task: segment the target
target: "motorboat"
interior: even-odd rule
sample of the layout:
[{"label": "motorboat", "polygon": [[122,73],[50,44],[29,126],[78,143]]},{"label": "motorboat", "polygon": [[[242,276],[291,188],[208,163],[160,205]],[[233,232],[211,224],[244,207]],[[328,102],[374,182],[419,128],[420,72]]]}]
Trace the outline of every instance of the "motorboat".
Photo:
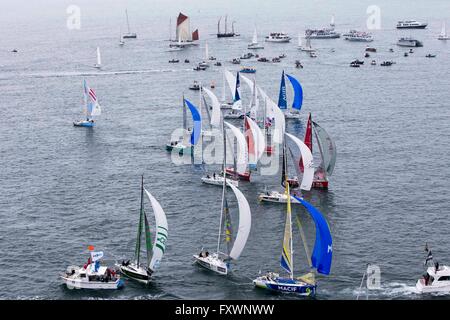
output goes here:
[{"label": "motorboat", "polygon": [[273,63],[277,63],[281,62],[281,59],[279,57],[276,57],[272,58],[272,60]]},{"label": "motorboat", "polygon": [[408,52],[405,52],[404,55],[404,57],[408,57],[409,53],[408,55]]},{"label": "motorboat", "polygon": [[397,25],[396,26],[397,29],[423,29],[427,27],[428,23],[422,23],[415,20],[406,20],[402,21],[398,21]]},{"label": "motorboat", "polygon": [[237,110],[233,109],[228,113],[224,114],[223,117],[225,119],[243,119],[245,115],[241,110]]},{"label": "motorboat", "polygon": [[382,66],[391,66],[395,63],[392,61],[384,61],[379,65]]},{"label": "motorboat", "polygon": [[232,62],[231,60],[232,64],[240,64],[241,63],[239,58],[233,58]]},{"label": "motorboat", "polygon": [[195,90],[196,91],[200,90],[200,86],[198,82],[196,81],[195,80],[191,86],[189,86],[190,91],[191,90]]},{"label": "motorboat", "polygon": [[303,68],[303,66],[299,60],[296,60],[295,63],[296,68]]},{"label": "motorboat", "polygon": [[366,47],[365,51],[368,52],[377,52],[377,49],[373,47]]},{"label": "motorboat", "polygon": [[360,65],[360,64],[357,63],[353,61],[353,62],[350,63],[350,67],[358,67],[359,69]]},{"label": "motorboat", "polygon": [[331,39],[340,38],[341,35],[332,28],[325,28],[321,29],[309,29],[305,30],[305,35],[307,38],[314,39]]},{"label": "motorboat", "polygon": [[272,42],[285,43],[290,42],[291,38],[286,33],[282,32],[272,32],[267,36],[265,37],[265,41],[268,42]]},{"label": "motorboat", "polygon": [[[222,186],[224,182],[224,178],[223,175],[212,173],[214,174],[208,174],[202,177],[201,179],[203,183],[208,184],[220,186]],[[236,187],[240,186],[238,180],[227,178],[227,183],[230,184],[234,185]]]},{"label": "motorboat", "polygon": [[434,267],[428,267],[426,272],[421,279],[417,280],[416,287],[417,291],[422,294],[425,293],[446,293],[450,294],[450,267],[446,266],[441,266],[437,263]]},{"label": "motorboat", "polygon": [[177,59],[173,59],[169,60],[169,63],[179,63],[179,60]]},{"label": "motorboat", "polygon": [[69,289],[96,289],[94,290],[104,289],[109,290],[122,288],[124,284],[122,280],[115,270],[106,266],[100,265],[100,260],[103,256],[103,252],[99,251],[100,252],[91,252],[91,256],[89,257],[88,261],[83,267],[75,266],[69,266],[64,273],[60,273],[60,277]]},{"label": "motorboat", "polygon": [[363,65],[364,63],[364,61],[357,59],[351,62],[352,63],[359,65]]},{"label": "motorboat", "polygon": [[372,60],[371,63],[371,65],[376,65],[376,60]]},{"label": "motorboat", "polygon": [[239,58],[241,59],[245,59],[243,60],[248,59],[249,59],[255,56],[254,55],[254,54],[250,52],[249,53],[245,53],[244,55]]},{"label": "motorboat", "polygon": [[424,44],[420,41],[411,37],[402,37],[397,41],[397,45],[399,46],[410,47],[422,47],[423,45]]},{"label": "motorboat", "polygon": [[436,56],[436,54],[428,54],[424,57],[431,58],[435,58]]},{"label": "motorboat", "polygon": [[181,155],[186,154],[191,154],[193,150],[193,146],[187,146],[181,142],[179,141],[172,141],[167,144],[166,145],[166,150],[170,152],[176,152]]},{"label": "motorboat", "polygon": [[221,62],[217,62],[213,65],[216,66],[222,66]]},{"label": "motorboat", "polygon": [[370,56],[370,55],[367,51],[364,56],[365,58],[369,58]]},{"label": "motorboat", "polygon": [[317,56],[317,54],[313,51],[309,53],[310,57],[312,58],[316,58]]},{"label": "motorboat", "polygon": [[190,60],[189,59],[185,59],[184,62],[185,63],[190,63]]},{"label": "motorboat", "polygon": [[364,42],[369,42],[373,41],[373,37],[371,33],[358,31],[356,30],[350,30],[348,33],[344,34],[343,35],[344,39],[349,41]]},{"label": "motorboat", "polygon": [[256,73],[256,68],[248,67],[243,67],[240,72],[243,73]]},{"label": "motorboat", "polygon": [[286,58],[286,54],[282,53],[284,54],[282,54],[277,57],[281,59]]},{"label": "motorboat", "polygon": [[264,57],[261,57],[256,60],[259,62],[269,62],[270,60]]}]

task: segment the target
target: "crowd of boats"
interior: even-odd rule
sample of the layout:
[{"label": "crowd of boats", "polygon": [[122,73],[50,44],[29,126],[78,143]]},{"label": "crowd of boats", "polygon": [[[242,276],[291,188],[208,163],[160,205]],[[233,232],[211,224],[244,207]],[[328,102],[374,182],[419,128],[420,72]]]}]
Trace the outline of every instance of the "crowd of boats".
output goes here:
[{"label": "crowd of boats", "polygon": [[[254,175],[262,174],[262,157],[268,157],[281,162],[280,189],[261,191],[255,200],[285,207],[286,213],[280,258],[280,271],[270,271],[253,279],[253,286],[271,291],[304,295],[314,295],[317,290],[316,274],[328,275],[331,270],[333,246],[331,232],[325,217],[317,208],[303,198],[302,193],[315,189],[327,190],[335,167],[337,151],[333,137],[320,125],[312,119],[311,112],[305,117],[301,111],[303,104],[303,87],[295,75],[282,71],[277,104],[253,78],[249,78],[245,74],[254,72],[253,68],[245,67],[234,74],[225,68],[221,70],[222,86],[221,100],[214,91],[215,85],[208,88],[196,81],[189,89],[199,91],[198,105],[182,96],[182,134],[165,145],[165,149],[173,155],[190,156],[200,153],[203,160],[205,144],[222,142],[223,152],[221,170],[209,172],[198,178],[202,183],[221,187],[221,204],[217,207],[218,231],[217,247],[206,250],[204,246],[192,256],[195,264],[216,274],[229,275],[244,249],[251,232],[252,214],[248,200],[240,188],[241,183],[252,183]],[[140,205],[136,243],[133,258],[115,262],[113,266],[102,265],[103,252],[90,247],[88,260],[82,267],[70,266],[60,277],[69,288],[96,289],[117,289],[126,285],[122,277],[146,284],[153,282],[153,274],[160,266],[166,247],[168,236],[168,222],[162,205],[144,186],[144,177],[142,177],[140,187]],[[450,268],[435,263],[417,283],[418,292],[450,291]],[[85,119],[72,123],[78,127],[94,127],[94,117],[101,116],[101,108],[95,91],[84,80],[83,89]],[[309,272],[301,276],[295,276],[294,261],[293,236],[296,225],[304,246]],[[314,223],[316,236],[313,251],[309,249],[299,215],[293,215],[293,208],[301,208],[307,212]],[[289,120],[301,121],[306,120],[305,134],[301,139],[288,131],[286,124]],[[187,16],[180,14],[176,22],[183,27],[177,30],[178,35],[189,35]],[[285,33],[271,33],[265,41],[286,42],[288,37]],[[230,34],[227,28],[227,19],[225,16],[225,31],[221,33],[219,20],[217,37],[237,36],[233,26]],[[206,45],[205,61],[198,64],[206,68],[216,58],[209,56]],[[237,208],[230,207],[227,200],[229,188],[237,202]],[[150,203],[153,214],[154,225],[144,209],[146,200]],[[242,92],[241,80],[246,84],[249,101],[244,104]],[[368,35],[353,30],[343,37],[368,37]],[[312,37],[323,36],[322,31],[308,30],[308,42]],[[97,48],[97,68],[101,68],[100,48]],[[288,104],[288,82],[292,90],[292,103]],[[298,45],[304,51],[313,52],[309,42],[305,47]],[[369,52],[376,52],[375,48],[367,47],[365,57],[370,57]],[[145,246],[147,260],[142,259],[141,246]],[[357,59],[351,63],[355,66],[365,63]],[[295,175],[290,175],[288,167],[295,167]],[[404,28],[406,24],[412,25],[411,20],[401,24],[400,28]],[[430,261],[431,250],[428,253],[426,264]],[[137,36],[129,31],[127,35],[132,38]],[[384,61],[382,65],[389,65],[395,62]],[[251,54],[241,57],[245,59],[255,56]],[[235,229],[231,221],[239,221]],[[314,150],[318,161],[314,161]],[[326,31],[327,37],[333,37]],[[257,40],[251,43],[257,46]],[[331,24],[334,28],[334,19]]]}]

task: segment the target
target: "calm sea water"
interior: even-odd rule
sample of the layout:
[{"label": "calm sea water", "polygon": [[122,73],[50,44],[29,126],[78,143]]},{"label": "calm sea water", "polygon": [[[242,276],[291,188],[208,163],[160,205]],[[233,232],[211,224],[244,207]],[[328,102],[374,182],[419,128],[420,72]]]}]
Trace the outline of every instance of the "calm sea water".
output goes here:
[{"label": "calm sea water", "polygon": [[[221,72],[215,66],[204,72],[194,72],[191,67],[204,56],[204,40],[208,41],[209,51],[234,72],[239,68],[227,61],[246,52],[256,23],[261,41],[268,32],[283,30],[295,38],[307,27],[327,26],[332,14],[336,14],[336,28],[342,33],[352,28],[365,29],[368,8],[374,1],[170,1],[48,1],[30,2],[22,0],[1,4],[0,17],[0,114],[3,124],[0,128],[0,298],[49,299],[106,298],[111,299],[287,299],[292,297],[270,294],[253,288],[251,281],[261,271],[277,270],[284,224],[284,207],[257,203],[257,194],[263,188],[279,188],[279,176],[256,176],[252,182],[241,187],[251,205],[253,222],[247,246],[229,277],[216,276],[192,265],[192,256],[203,247],[215,248],[221,195],[220,188],[200,184],[201,169],[193,166],[174,166],[164,148],[170,133],[181,124],[180,102],[183,94],[195,101],[199,98],[187,89],[193,80],[217,83],[216,91],[221,92]],[[449,169],[450,112],[449,43],[436,40],[443,20],[449,24],[449,3],[445,0],[414,2],[380,0],[382,30],[373,30],[377,51],[360,69],[348,67],[350,60],[363,57],[365,43],[348,43],[342,39],[312,41],[320,57],[312,59],[296,50],[296,39],[289,44],[267,44],[261,54],[269,58],[284,53],[288,56],[280,64],[262,64],[252,60],[244,64],[256,67],[258,84],[276,100],[281,70],[285,70],[301,80],[305,94],[302,121],[289,121],[288,131],[302,138],[308,111],[335,138],[338,152],[337,164],[328,191],[311,191],[304,197],[321,210],[329,222],[334,242],[334,256],[331,276],[319,278],[318,299],[355,299],[367,263],[377,264],[381,270],[381,289],[369,292],[370,299],[422,299],[414,291],[415,280],[423,273],[423,245],[428,241],[436,258],[443,263],[450,263],[448,247]],[[122,291],[96,293],[65,289],[57,277],[69,264],[83,264],[87,257],[86,245],[92,244],[112,260],[132,256],[138,219],[140,174],[145,174],[146,185],[166,210],[170,231],[166,254],[153,283],[147,288],[129,281]],[[173,23],[179,10],[191,17],[191,27],[200,29],[201,45],[181,52],[167,52],[170,16]],[[95,89],[104,111],[93,131],[73,127],[71,122],[81,117],[82,85],[83,78]],[[227,13],[241,36],[233,39],[218,39],[214,36],[218,17]],[[394,43],[401,35],[413,35],[425,43],[407,58]],[[396,21],[405,17],[428,21],[430,26],[425,30],[399,31],[394,28]],[[138,39],[127,41],[124,47],[117,46],[120,29],[125,30],[124,10],[126,6]],[[81,30],[68,30],[66,9],[71,3],[81,7]],[[306,262],[300,241],[296,238],[295,265],[300,273],[305,271]],[[310,246],[314,239],[314,227],[304,211],[298,208],[294,211],[302,216]],[[93,70],[96,46],[102,47],[103,71]],[[391,68],[367,65],[370,59],[397,61]],[[192,64],[168,64],[171,58],[190,59]],[[302,60],[305,69],[294,69],[294,60]],[[437,53],[436,59],[424,58],[427,53]],[[244,100],[248,102],[248,90],[243,84]]]}]

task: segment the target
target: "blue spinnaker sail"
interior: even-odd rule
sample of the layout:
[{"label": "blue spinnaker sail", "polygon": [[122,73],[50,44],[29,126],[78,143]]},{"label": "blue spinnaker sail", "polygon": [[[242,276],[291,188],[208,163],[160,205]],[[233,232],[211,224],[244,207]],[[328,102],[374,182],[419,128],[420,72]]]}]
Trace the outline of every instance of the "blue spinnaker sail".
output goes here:
[{"label": "blue spinnaker sail", "polygon": [[195,106],[190,102],[186,99],[185,98],[185,102],[188,107],[189,108],[192,115],[193,121],[193,128],[191,136],[191,144],[193,145],[197,144],[198,141],[201,135],[201,116],[199,112]]},{"label": "blue spinnaker sail", "polygon": [[236,102],[240,100],[241,100],[240,97],[239,91],[240,85],[239,71],[238,73],[237,71],[236,80],[235,93],[234,102]]},{"label": "blue spinnaker sail", "polygon": [[285,75],[283,70],[282,74],[280,86],[279,97],[278,103],[278,107],[281,109],[287,109],[287,101],[286,90]]},{"label": "blue spinnaker sail", "polygon": [[294,100],[292,106],[293,109],[300,110],[302,106],[303,100],[303,90],[301,85],[298,80],[294,78],[294,77],[287,74],[286,74],[292,85],[294,92]]},{"label": "blue spinnaker sail", "polygon": [[299,197],[293,196],[296,200],[300,202],[307,210],[310,215],[314,221],[316,228],[316,236],[315,243],[313,251],[311,258],[312,266],[317,269],[317,272],[323,274],[328,275],[330,272],[332,260],[332,239],[329,227],[327,222],[321,213],[312,205],[306,201]]}]

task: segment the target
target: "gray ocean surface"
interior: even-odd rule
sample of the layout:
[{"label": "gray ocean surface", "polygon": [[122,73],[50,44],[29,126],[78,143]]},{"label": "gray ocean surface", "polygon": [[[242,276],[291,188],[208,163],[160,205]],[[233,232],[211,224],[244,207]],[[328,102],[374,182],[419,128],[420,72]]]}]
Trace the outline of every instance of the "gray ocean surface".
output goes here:
[{"label": "gray ocean surface", "polygon": [[[221,188],[201,184],[202,169],[196,165],[175,166],[164,147],[172,132],[182,124],[181,101],[183,94],[197,104],[198,94],[187,89],[194,80],[216,84],[215,92],[220,96],[222,83],[221,68],[213,67],[203,72],[192,71],[194,64],[203,58],[205,40],[211,54],[234,72],[241,68],[228,62],[246,52],[256,24],[260,41],[270,32],[283,30],[294,38],[289,44],[266,43],[260,54],[270,58],[284,53],[288,56],[277,64],[246,61],[242,64],[257,67],[257,83],[277,102],[281,71],[285,70],[300,80],[305,91],[301,121],[288,120],[288,132],[303,138],[308,113],[335,138],[338,152],[337,164],[328,191],[314,190],[303,195],[328,219],[333,238],[333,264],[330,276],[319,276],[316,299],[355,299],[367,263],[379,265],[381,272],[381,289],[369,291],[369,299],[425,299],[442,297],[414,294],[415,281],[423,274],[424,243],[428,242],[441,264],[450,263],[449,235],[450,127],[450,43],[436,40],[443,21],[450,25],[450,3],[446,0],[414,1],[403,0],[281,1],[100,1],[32,1],[1,1],[0,17],[0,146],[0,299],[303,299],[291,296],[272,294],[254,288],[251,282],[260,272],[278,270],[285,215],[285,207],[258,203],[256,195],[266,187],[279,190],[279,176],[254,176],[252,183],[240,183],[251,207],[253,223],[247,246],[228,277],[215,276],[192,265],[192,256],[202,248],[215,248],[219,220]],[[146,187],[160,202],[166,212],[169,225],[169,238],[164,258],[149,288],[127,280],[125,289],[111,292],[91,292],[67,289],[57,277],[70,264],[81,265],[87,260],[87,245],[93,245],[111,260],[132,257],[137,229],[141,173],[145,175]],[[381,29],[372,31],[375,39],[370,45],[378,49],[361,68],[349,68],[348,63],[355,58],[363,59],[365,43],[350,43],[341,39],[311,41],[319,51],[316,60],[297,50],[297,35],[308,27],[326,27],[333,13],[336,17],[336,28],[339,32],[366,28],[367,7],[374,4],[381,8]],[[201,45],[179,52],[168,52],[169,21],[172,17],[172,37],[176,17],[180,11],[191,17],[191,29],[199,28]],[[104,110],[94,129],[74,128],[72,122],[82,117],[82,82],[84,78],[95,91]],[[216,39],[217,18],[227,13],[241,37]],[[394,44],[403,35],[418,37],[425,44],[408,57],[402,57],[405,50]],[[72,3],[81,7],[81,30],[68,30],[66,8]],[[395,27],[396,21],[410,18],[429,22],[426,30],[398,31]],[[132,30],[138,34],[138,39],[126,41],[124,48],[118,46],[119,30],[126,31],[124,9],[128,8]],[[294,238],[296,274],[307,272],[305,255],[297,233]],[[302,219],[310,248],[314,241],[315,227],[304,210],[294,207]],[[100,71],[93,69],[96,46],[101,48],[104,68]],[[370,59],[397,61],[391,68],[369,65]],[[244,104],[249,102],[248,88],[242,83]],[[305,68],[295,69],[294,60],[301,60]],[[230,205],[236,212],[236,201],[230,193]],[[171,58],[181,59],[179,64],[168,64]],[[425,58],[426,53],[436,53],[434,60]],[[187,57],[191,64],[181,63]]]}]

